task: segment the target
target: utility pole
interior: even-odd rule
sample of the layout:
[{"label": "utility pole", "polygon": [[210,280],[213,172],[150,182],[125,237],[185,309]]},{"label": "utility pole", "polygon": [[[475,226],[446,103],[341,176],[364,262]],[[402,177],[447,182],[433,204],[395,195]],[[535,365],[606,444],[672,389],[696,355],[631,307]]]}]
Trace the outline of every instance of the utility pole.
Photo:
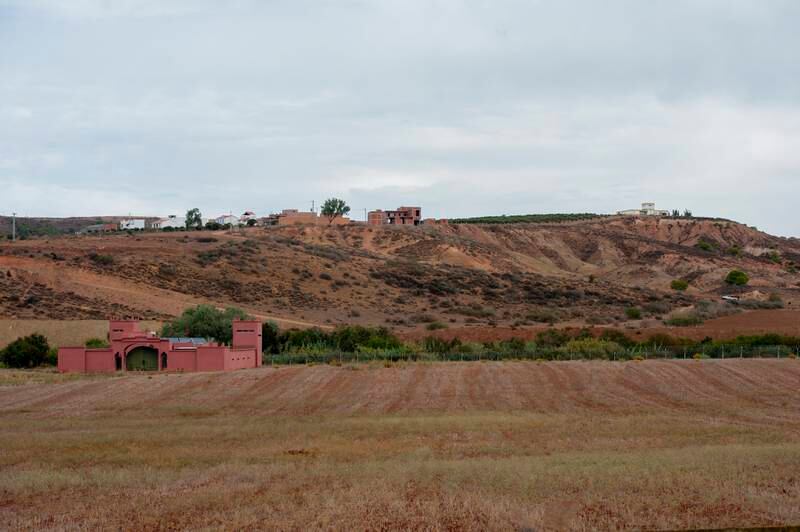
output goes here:
[{"label": "utility pole", "polygon": [[315,200],[312,200],[311,203],[311,212],[314,213],[315,211]]},{"label": "utility pole", "polygon": [[364,212],[365,220],[363,221],[368,222],[367,208],[364,208]]},{"label": "utility pole", "polygon": [[16,216],[16,212],[12,212],[12,241],[16,241],[16,225],[15,220]]}]

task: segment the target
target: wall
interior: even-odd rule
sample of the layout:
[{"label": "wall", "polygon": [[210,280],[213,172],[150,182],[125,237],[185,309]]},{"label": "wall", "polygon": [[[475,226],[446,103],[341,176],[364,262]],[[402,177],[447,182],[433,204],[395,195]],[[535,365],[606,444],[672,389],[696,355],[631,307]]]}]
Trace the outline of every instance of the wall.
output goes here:
[{"label": "wall", "polygon": [[116,371],[115,362],[112,350],[110,349],[85,349],[86,365],[85,372],[112,372]]},{"label": "wall", "polygon": [[197,353],[196,349],[192,348],[190,349],[178,349],[167,352],[168,359],[167,362],[167,371],[196,371],[196,361]]},{"label": "wall", "polygon": [[61,372],[83,372],[86,370],[85,359],[85,348],[75,347],[77,348],[61,348],[58,355],[58,370]]},{"label": "wall", "polygon": [[231,370],[258,367],[256,365],[256,353],[255,349],[249,348],[235,349],[237,348],[230,348],[225,354],[225,370]]},{"label": "wall", "polygon": [[198,346],[196,353],[196,371],[223,371],[225,368],[225,357],[227,348],[216,346]]}]

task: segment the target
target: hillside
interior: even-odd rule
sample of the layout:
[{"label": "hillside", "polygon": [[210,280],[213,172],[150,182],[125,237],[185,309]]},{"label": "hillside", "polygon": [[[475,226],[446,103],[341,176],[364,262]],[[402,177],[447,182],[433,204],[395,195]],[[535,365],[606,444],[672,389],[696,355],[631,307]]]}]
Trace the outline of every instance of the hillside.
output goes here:
[{"label": "hillside", "polygon": [[[262,318],[278,318],[291,325],[353,323],[386,324],[400,329],[418,327],[435,320],[454,326],[477,324],[524,326],[546,321],[574,324],[623,324],[627,307],[643,308],[645,322],[665,316],[669,312],[728,292],[777,294],[789,309],[800,305],[800,278],[794,265],[800,262],[800,241],[778,238],[734,222],[684,219],[640,219],[614,217],[557,224],[447,225],[409,228],[360,226],[251,228],[235,234],[216,232],[119,234],[103,236],[64,236],[0,243],[0,318],[100,319],[111,315],[161,319],[179,313],[185,306],[202,302],[242,307]],[[748,288],[731,288],[722,279],[734,267],[746,271],[752,279]],[[670,290],[670,282],[680,277],[691,282],[686,293]]]}]

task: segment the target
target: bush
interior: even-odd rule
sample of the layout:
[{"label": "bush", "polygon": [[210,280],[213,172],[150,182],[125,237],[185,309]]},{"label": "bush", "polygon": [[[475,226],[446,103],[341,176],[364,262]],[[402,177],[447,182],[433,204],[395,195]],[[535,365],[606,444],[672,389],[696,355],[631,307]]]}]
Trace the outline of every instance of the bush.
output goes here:
[{"label": "bush", "polygon": [[671,285],[670,285],[673,290],[680,291],[684,291],[688,289],[689,285],[689,284],[686,280],[680,279],[676,279],[671,282]]},{"label": "bush", "polygon": [[445,329],[447,328],[447,325],[443,323],[438,321],[435,321],[428,324],[427,323],[426,329],[430,331]]},{"label": "bush", "polygon": [[749,281],[749,277],[746,273],[739,270],[731,270],[725,278],[725,282],[732,285],[741,286],[747,285]]},{"label": "bush", "polygon": [[39,366],[46,362],[50,348],[47,339],[43,335],[35,333],[15,340],[0,352],[0,360],[5,366],[13,368],[29,368]]},{"label": "bush", "polygon": [[105,340],[100,338],[91,338],[85,341],[85,348],[105,348],[109,347],[109,343]]},{"label": "bush", "polygon": [[564,348],[567,352],[580,354],[582,358],[597,359],[606,359],[610,357],[615,353],[622,351],[622,346],[614,342],[590,338],[578,339],[569,341]]},{"label": "bush", "polygon": [[458,338],[454,338],[449,341],[435,337],[431,337],[424,338],[422,346],[424,350],[429,353],[440,354],[440,355],[455,352],[460,348],[462,344]]},{"label": "bush", "polygon": [[625,348],[634,346],[637,343],[628,337],[622,332],[618,330],[612,329],[605,329],[600,335],[597,339],[607,342],[612,342],[617,344]]},{"label": "bush", "polygon": [[711,243],[703,240],[701,239],[696,245],[697,248],[702,250],[705,251],[710,252],[715,250],[715,246]]},{"label": "bush", "polygon": [[109,255],[104,255],[95,253],[91,253],[87,256],[91,261],[97,265],[102,266],[109,266],[114,264],[114,258]]},{"label": "bush", "polygon": [[704,320],[696,312],[690,311],[678,313],[668,318],[665,322],[667,325],[679,327],[693,326],[702,324]]},{"label": "bush", "polygon": [[635,307],[630,307],[625,309],[625,314],[627,318],[633,320],[637,320],[642,318],[642,314],[640,309]]},{"label": "bush", "polygon": [[562,346],[572,339],[571,338],[568,333],[557,329],[550,329],[540,332],[536,337],[536,344],[543,347],[558,347]]}]

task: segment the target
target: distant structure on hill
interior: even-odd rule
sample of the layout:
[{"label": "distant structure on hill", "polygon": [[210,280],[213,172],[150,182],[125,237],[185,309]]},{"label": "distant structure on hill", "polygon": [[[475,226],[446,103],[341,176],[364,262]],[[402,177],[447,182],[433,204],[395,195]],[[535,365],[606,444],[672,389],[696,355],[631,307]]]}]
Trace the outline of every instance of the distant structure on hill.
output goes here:
[{"label": "distant structure on hill", "polygon": [[63,372],[166,371],[222,371],[246,368],[260,367],[262,363],[262,341],[261,322],[254,320],[234,320],[232,325],[233,331],[231,347],[204,342],[195,338],[161,338],[152,333],[141,332],[136,321],[120,320],[109,322],[109,335],[110,347],[94,349],[83,347],[63,347],[58,349],[58,371]]},{"label": "distant structure on hill", "polygon": [[421,211],[421,207],[414,207],[402,206],[397,209],[388,211],[378,210],[369,212],[367,221],[369,225],[420,225],[422,220]]},{"label": "distant structure on hill", "polygon": [[181,216],[170,215],[166,218],[162,218],[152,223],[152,229],[160,229],[162,230],[168,228],[178,229],[186,227],[186,218]]},{"label": "distant structure on hill", "polygon": [[137,219],[128,219],[120,220],[119,225],[119,229],[124,231],[127,230],[145,230],[145,222],[146,222],[144,218],[139,218]]},{"label": "distant structure on hill", "polygon": [[669,216],[671,211],[665,210],[657,210],[654,202],[643,202],[640,209],[631,209],[619,211],[617,213],[618,215],[629,216]]}]

